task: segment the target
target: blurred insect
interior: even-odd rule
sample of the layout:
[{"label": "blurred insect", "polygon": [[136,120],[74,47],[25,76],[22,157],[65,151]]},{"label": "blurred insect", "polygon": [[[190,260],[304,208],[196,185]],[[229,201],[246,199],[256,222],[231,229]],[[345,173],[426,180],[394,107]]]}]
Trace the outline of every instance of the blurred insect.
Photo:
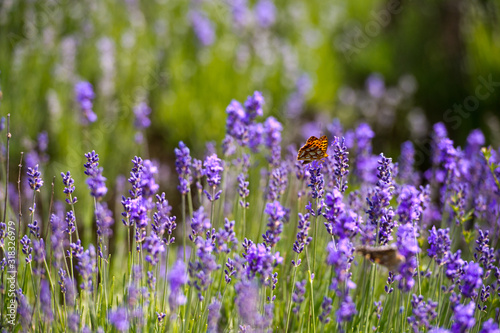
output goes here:
[{"label": "blurred insect", "polygon": [[387,267],[389,271],[393,271],[397,270],[400,265],[405,261],[405,256],[401,255],[395,246],[391,245],[387,245],[379,247],[365,246],[357,246],[356,251],[361,254],[366,258],[371,260],[380,265]]},{"label": "blurred insect", "polygon": [[323,136],[319,139],[312,135],[307,141],[305,145],[300,148],[298,152],[297,160],[302,160],[304,165],[309,163],[315,160],[320,160],[324,158],[330,156],[326,153],[328,146],[328,140],[327,136]]}]

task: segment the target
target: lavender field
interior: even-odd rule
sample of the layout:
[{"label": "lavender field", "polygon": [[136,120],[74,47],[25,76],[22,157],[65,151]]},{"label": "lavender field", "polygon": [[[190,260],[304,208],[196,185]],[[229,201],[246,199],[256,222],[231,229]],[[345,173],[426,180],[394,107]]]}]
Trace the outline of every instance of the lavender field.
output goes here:
[{"label": "lavender field", "polygon": [[[497,2],[463,4],[457,14],[443,3],[348,3],[249,1],[89,1],[76,4],[56,0],[0,2],[0,237],[1,301],[0,326],[3,332],[366,332],[500,333],[500,131],[499,106],[498,22],[481,16],[487,12],[500,13]],[[440,12],[446,47],[424,52],[420,60],[397,57],[404,35],[394,36],[394,27],[417,43],[421,37],[404,18],[425,28],[434,12]],[[454,46],[446,17],[448,9],[463,22],[460,38],[466,57],[447,59]],[[427,47],[437,41],[429,37]]]}]

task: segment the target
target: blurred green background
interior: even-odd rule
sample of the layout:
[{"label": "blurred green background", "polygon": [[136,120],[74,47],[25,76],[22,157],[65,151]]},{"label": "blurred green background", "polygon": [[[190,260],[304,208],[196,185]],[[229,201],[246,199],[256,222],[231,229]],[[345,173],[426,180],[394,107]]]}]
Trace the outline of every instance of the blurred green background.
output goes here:
[{"label": "blurred green background", "polygon": [[[71,170],[77,183],[77,197],[88,197],[83,181],[84,153],[93,149],[99,153],[111,194],[122,195],[114,186],[117,175],[127,175],[132,165],[129,160],[136,154],[162,161],[162,185],[175,192],[176,177],[169,177],[174,171],[174,148],[181,139],[192,149],[192,155],[202,159],[207,141],[215,141],[219,147],[225,133],[225,108],[233,98],[243,102],[255,89],[261,91],[266,99],[265,116],[273,115],[285,125],[283,145],[300,142],[305,137],[326,132],[333,118],[339,118],[345,129],[365,120],[375,130],[374,152],[398,157],[400,143],[409,139],[417,142],[417,149],[424,149],[433,122],[444,121],[455,143],[462,146],[470,129],[481,128],[490,144],[498,145],[500,138],[500,0],[469,1],[451,0],[394,1],[310,1],[130,0],[125,1],[3,0],[0,4],[0,81],[3,97],[0,107],[1,116],[11,113],[11,182],[15,184],[20,151],[36,150],[37,135],[45,130],[49,137],[47,157],[41,164],[47,186],[56,174],[57,194],[62,196],[59,172]],[[87,126],[80,123],[80,109],[75,101],[74,86],[78,81],[88,81],[93,85],[96,96],[93,109],[98,121]],[[151,107],[152,125],[145,131],[142,145],[135,142],[133,107],[143,100]],[[480,77],[494,81],[487,97],[473,99],[483,82]],[[452,107],[466,103],[471,111],[454,112]],[[213,37],[209,44],[198,37],[208,31]],[[196,12],[207,20],[202,22],[192,15]],[[201,27],[204,22],[214,30]]]}]

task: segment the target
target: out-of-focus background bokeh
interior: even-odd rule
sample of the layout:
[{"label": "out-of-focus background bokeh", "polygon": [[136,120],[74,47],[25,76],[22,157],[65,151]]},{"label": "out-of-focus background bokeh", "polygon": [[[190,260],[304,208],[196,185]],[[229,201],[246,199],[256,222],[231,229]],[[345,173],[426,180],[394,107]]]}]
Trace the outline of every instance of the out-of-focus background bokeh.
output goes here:
[{"label": "out-of-focus background bokeh", "polygon": [[[120,195],[134,155],[161,161],[160,179],[165,189],[175,191],[174,149],[182,139],[191,149],[193,156],[203,157],[207,142],[214,142],[219,149],[225,134],[226,107],[232,99],[243,101],[257,89],[265,98],[265,116],[273,115],[284,124],[284,145],[303,142],[309,135],[333,134],[336,117],[345,129],[366,121],[375,132],[374,153],[383,151],[388,156],[398,156],[401,142],[412,140],[425,159],[432,123],[443,121],[456,144],[462,145],[470,129],[479,128],[485,133],[486,143],[497,146],[500,141],[500,2],[496,0],[413,0],[364,1],[230,0],[128,0],[124,1],[4,0],[0,2],[0,85],[3,96],[0,106],[1,116],[11,113],[11,182],[15,184],[20,153],[24,151],[24,165],[40,163],[47,186],[56,175],[56,196],[62,196],[59,174],[70,169],[78,185],[76,195],[87,197],[83,181],[84,152],[97,150],[112,194]],[[91,82],[95,95],[92,108],[98,119],[92,123],[82,123],[82,111],[75,95],[75,86],[82,81]],[[141,129],[134,116],[134,108],[145,102],[151,109],[151,126]]]}]

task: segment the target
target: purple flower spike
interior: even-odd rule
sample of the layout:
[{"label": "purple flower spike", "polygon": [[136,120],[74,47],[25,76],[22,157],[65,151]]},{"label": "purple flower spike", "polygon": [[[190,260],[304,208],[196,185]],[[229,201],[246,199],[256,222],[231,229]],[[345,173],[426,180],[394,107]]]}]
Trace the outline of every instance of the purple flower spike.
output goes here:
[{"label": "purple flower spike", "polygon": [[246,117],[247,121],[245,122],[249,123],[253,121],[257,116],[263,116],[263,111],[262,107],[264,103],[264,99],[262,95],[259,91],[255,91],[253,95],[248,97],[244,104],[244,106],[247,112],[246,113]]},{"label": "purple flower spike", "polygon": [[106,178],[102,176],[103,168],[98,166],[99,156],[93,151],[84,155],[87,159],[87,163],[84,164],[85,169],[84,173],[89,177],[86,182],[91,192],[91,195],[98,200],[102,198],[107,192],[107,188],[105,184]]},{"label": "purple flower spike", "polygon": [[169,302],[172,310],[176,309],[180,305],[185,304],[186,298],[182,291],[182,286],[188,282],[188,277],[185,264],[182,260],[178,260],[173,266],[169,273],[167,277],[170,289]]},{"label": "purple flower spike", "polygon": [[138,104],[138,105],[134,107],[133,111],[135,118],[134,125],[137,129],[142,130],[148,128],[151,124],[151,120],[148,118],[151,113],[151,109],[149,107],[145,102],[142,102]]},{"label": "purple flower spike", "polygon": [[125,307],[121,307],[113,311],[110,312],[108,318],[109,318],[109,322],[115,327],[117,331],[124,332],[129,330],[129,321],[128,312],[126,308]]},{"label": "purple flower spike", "polygon": [[464,333],[469,331],[473,326],[474,328],[475,321],[474,317],[475,305],[474,301],[469,302],[471,303],[465,305],[459,304],[455,307],[454,312],[454,317],[453,315],[454,322],[450,330],[454,333]]},{"label": "purple flower spike", "polygon": [[495,323],[493,319],[491,318],[482,324],[484,325],[479,333],[500,333],[500,329],[498,323]]},{"label": "purple flower spike", "polygon": [[335,171],[334,170],[335,178],[335,186],[339,191],[344,192],[347,188],[348,180],[347,182],[347,177],[349,173],[349,161],[347,147],[345,143],[345,138],[339,139],[338,137],[334,137],[333,147],[334,149],[333,157],[335,162],[334,161]]},{"label": "purple flower spike", "polygon": [[280,239],[280,235],[283,230],[283,222],[288,219],[289,210],[281,206],[278,200],[271,203],[267,203],[266,207],[264,212],[269,215],[268,222],[268,229],[265,234],[262,235],[267,245],[271,247],[275,246]]},{"label": "purple flower spike", "polygon": [[461,278],[462,283],[460,289],[464,297],[469,297],[474,298],[478,296],[477,290],[481,287],[482,283],[482,278],[483,270],[478,263],[472,261],[465,265],[463,269],[464,273]]},{"label": "purple flower spike", "polygon": [[264,28],[267,28],[274,24],[275,20],[276,12],[276,8],[274,4],[271,0],[260,0],[255,6],[255,14],[259,25]]},{"label": "purple flower spike", "polygon": [[44,183],[41,177],[41,174],[38,169],[38,164],[37,164],[32,168],[28,168],[28,173],[27,171],[29,185],[31,189],[35,191],[39,191],[41,187],[42,187]]},{"label": "purple flower spike", "polygon": [[97,115],[92,111],[93,104],[93,100],[95,96],[92,85],[88,82],[82,81],[76,84],[74,88],[75,93],[75,97],[78,104],[82,113],[82,120],[83,124],[94,123],[97,119]]},{"label": "purple flower spike", "polygon": [[397,232],[397,240],[396,244],[399,251],[402,256],[405,257],[405,261],[399,266],[399,274],[396,278],[399,282],[398,287],[405,292],[411,291],[415,283],[413,277],[418,268],[417,265],[416,255],[420,250],[416,239],[418,235],[416,231],[411,224],[405,224],[400,226]]},{"label": "purple flower spike", "polygon": [[175,166],[179,179],[180,184],[177,189],[184,195],[190,191],[190,186],[192,182],[191,167],[191,161],[192,161],[189,148],[181,141],[179,143],[179,148],[176,148],[175,151],[176,159]]},{"label": "purple flower spike", "polygon": [[203,46],[209,46],[213,44],[215,39],[215,33],[213,25],[209,18],[200,11],[194,9],[190,14],[190,18],[192,23],[195,34],[199,41]]},{"label": "purple flower spike", "polygon": [[40,302],[43,315],[42,317],[44,321],[49,323],[53,321],[54,318],[53,315],[51,300],[51,293],[49,283],[44,279],[41,280],[40,291]]},{"label": "purple flower spike", "polygon": [[451,241],[449,235],[449,228],[436,230],[434,225],[431,230],[429,230],[430,234],[428,240],[430,246],[428,250],[428,254],[431,258],[435,259],[437,264],[440,265],[447,263],[445,259],[450,250],[451,245]]},{"label": "purple flower spike", "polygon": [[[218,158],[216,154],[210,155],[212,156],[207,156],[203,164],[204,168],[203,173],[207,178],[207,183],[215,192],[215,188],[221,183],[221,173],[223,170],[222,163],[221,159]],[[222,191],[212,194],[205,190],[204,193],[208,196],[209,201],[214,201],[219,199]]]}]

